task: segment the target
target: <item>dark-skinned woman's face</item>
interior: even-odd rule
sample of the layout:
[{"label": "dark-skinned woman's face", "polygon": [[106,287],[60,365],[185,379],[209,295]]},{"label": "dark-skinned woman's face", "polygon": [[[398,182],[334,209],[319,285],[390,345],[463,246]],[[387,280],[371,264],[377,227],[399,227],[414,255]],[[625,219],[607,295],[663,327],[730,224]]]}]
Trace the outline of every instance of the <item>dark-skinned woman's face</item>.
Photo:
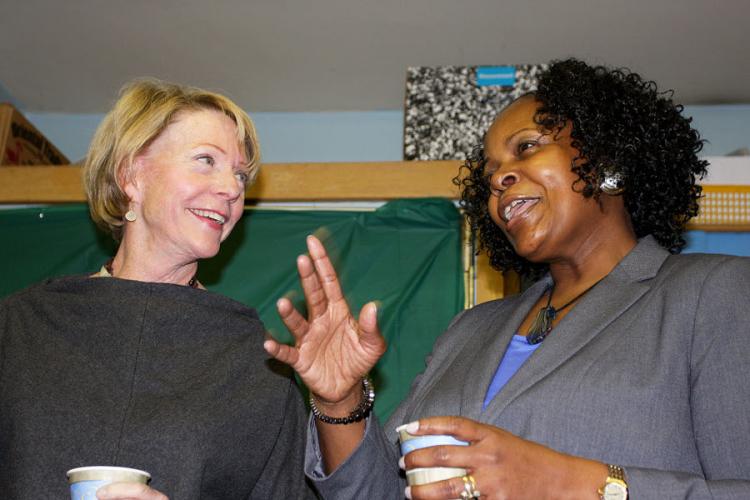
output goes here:
[{"label": "dark-skinned woman's face", "polygon": [[489,177],[492,191],[488,204],[490,216],[511,242],[517,254],[530,261],[551,263],[574,256],[581,248],[606,237],[607,225],[611,222],[597,201],[572,190],[578,176],[570,170],[574,160],[580,153],[571,145],[570,126],[556,131],[545,131],[533,120],[539,104],[532,96],[526,96],[514,102],[501,113],[491,127],[485,138],[486,173]]}]

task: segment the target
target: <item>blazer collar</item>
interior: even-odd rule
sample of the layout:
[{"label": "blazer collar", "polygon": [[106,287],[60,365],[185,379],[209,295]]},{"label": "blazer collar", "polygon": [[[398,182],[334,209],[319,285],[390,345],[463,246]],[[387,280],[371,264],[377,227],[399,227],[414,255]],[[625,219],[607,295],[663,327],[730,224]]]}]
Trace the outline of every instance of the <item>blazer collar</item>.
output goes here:
[{"label": "blazer collar", "polygon": [[650,288],[647,281],[656,275],[669,254],[650,236],[645,236],[633,249],[604,279],[584,296],[575,307],[575,314],[569,314],[556,326],[552,333],[495,397],[486,410],[481,409],[486,391],[512,337],[517,331],[526,314],[553,281],[548,274],[520,295],[501,302],[497,312],[469,344],[466,352],[475,352],[476,361],[470,370],[462,392],[461,413],[467,417],[482,421],[492,422],[518,396],[552,372],[581,349],[609,324],[621,315]]},{"label": "blazer collar", "polygon": [[484,328],[477,332],[468,343],[463,352],[474,359],[463,385],[460,414],[476,420],[481,420],[483,403],[486,392],[500,362],[513,336],[517,331],[526,314],[552,282],[548,274],[521,294],[499,301],[497,311],[484,323]]},{"label": "blazer collar", "polygon": [[613,269],[609,276],[615,276],[620,280],[624,282],[630,281],[635,282],[643,281],[655,277],[670,253],[660,245],[656,241],[650,234],[640,239],[637,244],[625,258]]}]

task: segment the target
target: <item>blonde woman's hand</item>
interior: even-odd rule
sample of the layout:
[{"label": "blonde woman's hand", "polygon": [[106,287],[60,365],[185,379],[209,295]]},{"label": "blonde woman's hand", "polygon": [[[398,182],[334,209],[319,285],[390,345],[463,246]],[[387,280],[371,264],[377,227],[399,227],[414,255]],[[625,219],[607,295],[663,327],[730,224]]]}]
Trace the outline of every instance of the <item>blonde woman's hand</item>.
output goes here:
[{"label": "blonde woman's hand", "polygon": [[321,242],[315,236],[308,236],[307,243],[309,254],[298,257],[297,266],[307,306],[307,318],[301,315],[287,298],[280,299],[277,303],[278,312],[283,322],[295,339],[295,346],[287,346],[269,338],[264,344],[267,352],[275,358],[293,367],[316,398],[325,405],[335,405],[347,399],[358,398],[357,391],[361,391],[361,378],[368,373],[385,351],[387,345],[377,326],[377,308],[373,302],[365,304],[360,312],[358,319],[354,318],[345,299],[335,270]]}]

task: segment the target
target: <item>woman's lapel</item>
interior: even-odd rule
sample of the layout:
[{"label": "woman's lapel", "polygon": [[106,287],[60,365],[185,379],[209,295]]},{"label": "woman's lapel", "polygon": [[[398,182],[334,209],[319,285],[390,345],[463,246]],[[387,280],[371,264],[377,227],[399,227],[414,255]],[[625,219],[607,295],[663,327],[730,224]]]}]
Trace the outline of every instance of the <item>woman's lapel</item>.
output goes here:
[{"label": "woman's lapel", "polygon": [[[497,344],[490,346],[480,355],[481,363],[489,366],[477,367],[475,377],[467,381],[468,386],[472,380],[477,381],[477,387],[471,389],[476,401],[466,403],[472,417],[487,422],[493,422],[511,402],[565,363],[591,341],[604,329],[628,310],[652,285],[651,281],[669,254],[648,236],[642,240],[605,279],[583,297],[576,306],[573,314],[568,314],[555,328],[552,333],[508,382],[488,406],[485,412],[481,412],[481,404],[490,379],[500,360],[492,361],[490,352],[504,352],[505,346],[499,349]],[[502,341],[506,345],[518,324],[538,296],[523,301],[502,330]],[[478,401],[479,413],[475,410]]]},{"label": "woman's lapel", "polygon": [[462,415],[478,420],[482,413],[483,402],[487,389],[506,350],[513,336],[517,331],[527,312],[544,292],[551,283],[551,279],[547,276],[533,285],[519,296],[505,300],[494,316],[487,321],[484,328],[476,333],[461,354],[471,358],[471,364],[463,379],[460,411]]}]

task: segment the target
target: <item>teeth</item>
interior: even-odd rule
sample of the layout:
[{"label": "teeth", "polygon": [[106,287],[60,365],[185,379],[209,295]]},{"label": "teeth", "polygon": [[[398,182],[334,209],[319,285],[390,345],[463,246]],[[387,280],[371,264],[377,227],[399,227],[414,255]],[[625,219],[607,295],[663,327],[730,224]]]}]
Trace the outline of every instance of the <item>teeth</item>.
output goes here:
[{"label": "teeth", "polygon": [[506,221],[507,221],[510,219],[510,215],[511,207],[509,204],[504,210],[503,216]]},{"label": "teeth", "polygon": [[209,218],[223,225],[226,220],[223,216],[215,212],[211,211],[204,210],[198,209],[191,209],[191,211],[197,215],[204,217]]},{"label": "teeth", "polygon": [[512,217],[516,208],[531,200],[529,199],[516,199],[510,203],[506,206],[503,212],[503,218],[508,222]]},{"label": "teeth", "polygon": [[512,210],[519,205],[523,204],[526,201],[522,199],[518,199],[511,202],[504,210],[504,217],[506,221],[510,220]]}]

